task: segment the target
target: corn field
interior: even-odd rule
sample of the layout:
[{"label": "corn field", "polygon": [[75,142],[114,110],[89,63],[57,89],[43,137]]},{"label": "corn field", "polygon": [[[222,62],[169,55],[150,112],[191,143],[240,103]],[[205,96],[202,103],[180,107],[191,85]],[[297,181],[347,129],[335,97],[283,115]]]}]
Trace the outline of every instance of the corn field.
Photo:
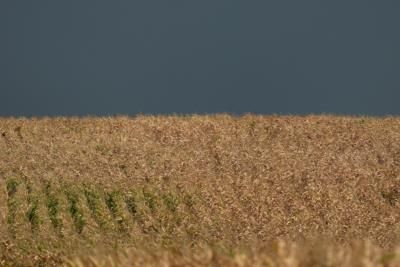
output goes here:
[{"label": "corn field", "polygon": [[135,116],[64,118],[0,118],[0,266],[289,266],[400,266],[400,117],[379,117],[316,115],[299,116],[257,115],[234,116],[226,114],[211,115]]}]

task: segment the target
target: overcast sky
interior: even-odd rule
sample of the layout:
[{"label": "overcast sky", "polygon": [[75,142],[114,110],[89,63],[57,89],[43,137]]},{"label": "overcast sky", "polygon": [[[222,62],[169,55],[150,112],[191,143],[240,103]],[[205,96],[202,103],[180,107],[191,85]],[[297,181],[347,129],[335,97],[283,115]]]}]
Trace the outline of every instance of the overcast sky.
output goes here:
[{"label": "overcast sky", "polygon": [[107,1],[1,0],[0,5],[0,116],[87,115],[104,115],[148,113],[226,113],[295,114],[324,113],[366,115],[400,115],[400,0],[337,0],[333,1],[307,0],[238,1],[232,0],[180,0],[161,1],[143,0]]}]

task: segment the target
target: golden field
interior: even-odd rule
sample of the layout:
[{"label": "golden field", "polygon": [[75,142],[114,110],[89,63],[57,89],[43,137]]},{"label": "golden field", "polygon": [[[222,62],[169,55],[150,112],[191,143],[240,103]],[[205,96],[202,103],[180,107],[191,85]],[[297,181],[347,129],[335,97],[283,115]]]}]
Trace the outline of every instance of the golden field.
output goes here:
[{"label": "golden field", "polygon": [[219,114],[213,115],[111,117],[57,118],[0,118],[0,266],[297,266],[400,266],[400,117],[374,117],[319,115],[300,116],[256,115],[235,116]]}]

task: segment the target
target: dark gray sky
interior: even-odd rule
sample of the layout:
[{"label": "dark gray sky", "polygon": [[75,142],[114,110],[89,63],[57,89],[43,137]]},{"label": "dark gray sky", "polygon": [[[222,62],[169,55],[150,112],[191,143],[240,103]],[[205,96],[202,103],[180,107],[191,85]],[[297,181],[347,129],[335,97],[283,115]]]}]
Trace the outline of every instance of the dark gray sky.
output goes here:
[{"label": "dark gray sky", "polygon": [[296,114],[320,113],[380,115],[400,115],[400,0],[337,0],[333,1],[307,0],[246,1],[224,0],[179,1],[125,0],[66,1],[42,0],[32,1],[5,0],[0,2],[0,116],[87,115],[103,115],[149,113],[204,113],[227,112],[231,113]]}]

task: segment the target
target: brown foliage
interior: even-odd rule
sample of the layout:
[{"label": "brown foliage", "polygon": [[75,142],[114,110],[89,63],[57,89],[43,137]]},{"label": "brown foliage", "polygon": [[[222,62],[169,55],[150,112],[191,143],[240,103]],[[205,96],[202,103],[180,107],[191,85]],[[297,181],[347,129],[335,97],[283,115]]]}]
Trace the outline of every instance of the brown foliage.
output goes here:
[{"label": "brown foliage", "polygon": [[168,249],[193,248],[204,246],[219,247],[225,254],[234,248],[261,245],[279,239],[302,242],[318,235],[338,244],[348,244],[357,240],[370,240],[379,247],[391,250],[398,243],[400,215],[400,119],[396,117],[374,118],[370,117],[308,116],[265,116],[247,115],[238,117],[221,114],[209,116],[152,116],[97,118],[0,118],[0,125],[0,209],[0,235],[7,244],[13,244],[14,253],[42,255],[74,255],[78,250],[96,247],[145,248],[161,246]]}]

